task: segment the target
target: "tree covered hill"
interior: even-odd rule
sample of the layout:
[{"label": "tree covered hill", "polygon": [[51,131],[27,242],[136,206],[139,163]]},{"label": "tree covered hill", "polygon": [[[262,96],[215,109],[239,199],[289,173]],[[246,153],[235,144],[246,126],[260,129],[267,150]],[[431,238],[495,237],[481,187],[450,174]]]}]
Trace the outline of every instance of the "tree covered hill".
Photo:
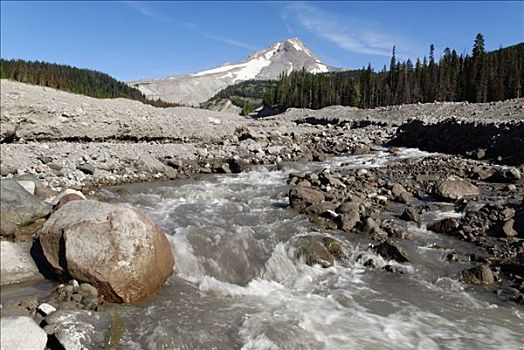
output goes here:
[{"label": "tree covered hill", "polygon": [[255,109],[262,105],[264,101],[264,97],[276,86],[277,80],[248,80],[241,82],[229,86],[221,90],[214,96],[205,102],[201,104],[201,108],[209,108],[224,99],[228,99],[235,105],[242,108],[242,115],[248,115]]},{"label": "tree covered hill", "polygon": [[380,72],[375,72],[370,65],[360,71],[313,74],[303,71],[281,76],[273,89],[269,91],[264,103],[283,110],[290,107],[318,109],[331,105],[340,105],[370,108],[381,106],[422,102],[451,101],[485,102],[522,97],[524,93],[524,43],[490,52],[485,51],[484,37],[479,33],[475,39],[471,55],[467,54],[458,55],[456,51],[446,48],[438,62],[435,57],[434,46],[430,45],[429,58],[418,59],[414,64],[410,59],[402,62],[397,60],[394,46],[389,68],[384,67]]},{"label": "tree covered hill", "polygon": [[92,70],[78,68],[66,65],[37,61],[28,61],[17,59],[8,60],[0,59],[0,78],[13,80],[25,83],[44,86],[97,98],[126,98],[136,100],[159,107],[172,107],[178,105],[158,100],[149,100],[137,89],[129,86],[123,82],[119,81],[104,73]]}]

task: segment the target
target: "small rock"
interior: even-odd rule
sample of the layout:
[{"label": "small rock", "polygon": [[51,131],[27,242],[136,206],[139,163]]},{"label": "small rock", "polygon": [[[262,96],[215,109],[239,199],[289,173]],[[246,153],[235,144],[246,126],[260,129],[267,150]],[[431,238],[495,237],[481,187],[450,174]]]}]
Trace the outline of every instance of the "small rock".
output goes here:
[{"label": "small rock", "polygon": [[64,196],[62,196],[57,206],[56,205],[56,209],[58,209],[65,205],[67,203],[76,200],[83,200],[86,198],[83,196],[81,196],[75,193],[71,193]]},{"label": "small rock", "polygon": [[267,148],[267,153],[271,155],[276,155],[280,154],[280,153],[284,147],[282,146],[271,146]]},{"label": "small rock", "polygon": [[95,172],[96,168],[93,166],[89,164],[86,164],[82,165],[77,165],[76,168],[84,173],[89,175],[93,175]]},{"label": "small rock", "polygon": [[339,257],[343,255],[343,251],[342,244],[337,240],[330,237],[324,237],[323,236],[322,241],[324,245],[331,255],[336,256],[334,257]]},{"label": "small rock", "polygon": [[402,274],[403,272],[399,267],[388,264],[383,267],[384,270],[393,273],[397,273]]},{"label": "small rock", "polygon": [[418,223],[419,223],[421,219],[420,215],[416,209],[412,207],[407,207],[409,208],[406,208],[400,218],[401,219],[405,221],[412,221]]},{"label": "small rock", "polygon": [[97,310],[100,304],[100,300],[96,297],[90,296],[92,297],[87,296],[82,299],[83,308],[87,310]]},{"label": "small rock", "polygon": [[75,291],[79,288],[79,284],[77,280],[73,279],[69,281],[69,283],[72,287],[73,286],[74,291]]},{"label": "small rock", "polygon": [[461,280],[466,283],[473,284],[491,284],[495,282],[495,279],[492,270],[486,265],[482,266],[479,266],[464,270],[460,274]]},{"label": "small rock", "polygon": [[484,149],[480,148],[476,150],[474,154],[477,159],[481,159],[485,157],[486,153],[486,150]]},{"label": "small rock", "polygon": [[38,173],[45,173],[47,168],[45,165],[36,165],[35,167],[34,165],[34,170]]},{"label": "small rock", "polygon": [[513,219],[509,219],[511,220],[506,221],[502,227],[502,230],[505,236],[509,238],[514,237],[515,237],[519,234],[517,233],[519,232],[515,231],[514,226],[515,220]]},{"label": "small rock", "polygon": [[359,207],[359,203],[355,201],[347,201],[343,203],[336,208],[336,212],[340,214],[351,213],[349,212],[357,211],[358,214]]},{"label": "small rock", "polygon": [[321,203],[325,199],[324,195],[320,192],[314,189],[306,187],[296,187],[289,190],[289,199],[291,207],[295,208],[300,212],[304,212],[307,207],[313,205]]},{"label": "small rock", "polygon": [[371,151],[370,150],[369,146],[365,145],[361,146],[356,146],[352,154],[355,155],[362,155],[367,154]]},{"label": "small rock", "polygon": [[72,300],[79,303],[82,301],[83,297],[81,294],[74,293],[71,297]]},{"label": "small rock", "polygon": [[63,166],[59,164],[55,163],[51,163],[47,164],[48,167],[53,170],[58,171],[62,170],[63,168]]},{"label": "small rock", "polygon": [[352,209],[352,210],[339,216],[339,228],[344,231],[347,232],[351,231],[356,225],[360,220],[360,218],[358,210]]},{"label": "small rock", "polygon": [[38,306],[37,311],[41,316],[45,318],[46,317],[52,313],[56,311],[56,308],[53,306],[47,303],[43,303]]},{"label": "small rock", "polygon": [[47,164],[53,161],[53,158],[48,156],[43,156],[39,157],[39,159],[43,164]]},{"label": "small rock", "polygon": [[68,200],[63,203],[64,204],[69,201],[76,199],[83,199],[85,200],[86,198],[82,192],[71,189],[66,189],[60,193],[50,201],[50,204],[54,206],[58,206],[62,199],[67,196],[71,195],[75,195],[75,197],[70,196]]},{"label": "small rock", "polygon": [[394,260],[398,262],[408,262],[409,260],[406,254],[401,247],[391,240],[387,240],[376,246],[373,247],[376,252],[383,257],[388,260]]},{"label": "small rock", "polygon": [[428,230],[439,233],[450,233],[454,231],[460,226],[460,222],[458,219],[452,218],[447,218],[440,221],[436,222],[429,226],[428,225]]},{"label": "small rock", "polygon": [[98,296],[98,290],[93,286],[87,283],[82,283],[84,284],[81,284],[78,290],[79,293],[85,296],[89,296],[96,297]]},{"label": "small rock", "polygon": [[177,170],[176,170],[171,167],[166,167],[164,171],[164,174],[167,178],[172,180],[177,178],[177,174],[178,174]]},{"label": "small rock", "polygon": [[406,204],[408,204],[412,202],[413,198],[411,194],[412,193],[406,192],[401,193],[400,196],[396,197],[396,200],[401,203]]},{"label": "small rock", "polygon": [[226,163],[224,163],[220,165],[217,170],[218,173],[228,174],[232,173],[232,172],[228,164]]},{"label": "small rock", "polygon": [[297,187],[312,187],[312,185],[308,180],[304,179],[305,180],[301,180],[297,183],[296,184]]},{"label": "small rock", "polygon": [[167,164],[168,166],[173,168],[177,170],[180,170],[183,166],[183,164],[181,160],[175,159],[169,159],[167,162]]},{"label": "small rock", "polygon": [[397,183],[394,183],[391,189],[392,194],[394,198],[400,197],[401,194],[407,192],[407,190],[401,184]]},{"label": "small rock", "polygon": [[234,157],[228,160],[228,164],[230,169],[233,173],[237,173],[248,172],[251,168],[251,167],[250,163],[246,160]]},{"label": "small rock", "polygon": [[389,147],[388,148],[388,152],[394,154],[396,154],[400,152],[400,148],[399,148],[395,146],[391,146]]},{"label": "small rock", "polygon": [[305,263],[312,266],[312,265],[319,264],[325,268],[333,266],[334,262],[334,258],[324,244],[316,240],[317,239],[307,237],[300,240],[296,253],[297,258],[301,258],[304,259]]},{"label": "small rock", "polygon": [[370,217],[369,217],[365,220],[364,224],[361,229],[362,233],[369,234],[371,234],[380,231],[380,228],[376,221],[374,220]]},{"label": "small rock", "polygon": [[434,193],[440,197],[446,200],[456,200],[468,197],[478,196],[480,194],[480,190],[475,186],[469,182],[465,180],[455,176],[451,176],[444,180],[439,182],[435,185],[434,189]]},{"label": "small rock", "polygon": [[338,179],[331,175],[327,174],[324,175],[324,176],[327,182],[327,184],[337,188],[341,188],[341,187],[345,188],[347,186],[344,184]]}]

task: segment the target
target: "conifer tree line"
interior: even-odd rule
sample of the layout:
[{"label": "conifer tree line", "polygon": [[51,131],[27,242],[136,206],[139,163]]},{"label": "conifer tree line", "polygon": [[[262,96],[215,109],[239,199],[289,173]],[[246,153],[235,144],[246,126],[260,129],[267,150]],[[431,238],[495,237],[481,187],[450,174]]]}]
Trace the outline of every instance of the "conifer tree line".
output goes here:
[{"label": "conifer tree line", "polygon": [[414,64],[410,59],[401,62],[397,60],[395,47],[393,47],[389,70],[386,66],[379,72],[375,72],[371,66],[356,71],[315,74],[309,73],[304,70],[285,75],[281,75],[275,87],[264,97],[264,104],[285,109],[291,107],[317,109],[332,105],[354,106],[361,108],[371,108],[381,106],[416,103],[420,102],[449,101],[486,102],[522,97],[524,93],[524,43],[486,53],[483,34],[477,34],[471,54],[458,55],[456,51],[446,48],[438,61],[435,57],[434,46],[430,45],[429,58],[418,59]]},{"label": "conifer tree line", "polygon": [[25,83],[44,86],[97,98],[116,98],[121,97],[136,100],[159,107],[171,107],[179,105],[159,100],[149,100],[137,89],[117,80],[106,74],[101,72],[73,67],[66,65],[36,61],[28,61],[17,59],[10,60],[0,59],[0,78],[13,80]]}]

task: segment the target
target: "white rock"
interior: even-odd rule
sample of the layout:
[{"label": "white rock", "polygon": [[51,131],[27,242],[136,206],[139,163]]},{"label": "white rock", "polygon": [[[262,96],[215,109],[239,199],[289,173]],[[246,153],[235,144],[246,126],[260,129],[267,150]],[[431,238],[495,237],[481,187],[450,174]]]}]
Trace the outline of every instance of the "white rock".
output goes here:
[{"label": "white rock", "polygon": [[0,285],[16,283],[25,281],[42,279],[43,277],[40,273],[33,259],[30,254],[31,242],[22,242],[18,243],[6,241],[1,241],[0,244],[1,249],[0,260]]},{"label": "white rock", "polygon": [[45,317],[56,311],[56,308],[51,305],[46,303],[43,303],[38,306],[37,310]]},{"label": "white rock", "polygon": [[25,180],[24,180],[17,181],[19,185],[20,185],[28,192],[33,195],[34,195],[36,186],[34,182],[33,181]]},{"label": "white rock", "polygon": [[209,117],[208,116],[208,121],[213,124],[216,125],[217,125],[221,124],[221,120],[217,118]]},{"label": "white rock", "polygon": [[86,199],[86,198],[82,192],[71,189],[67,189],[63,191],[55,197],[53,198],[46,199],[46,203],[47,202],[54,206],[58,204],[63,197],[70,194],[75,194],[79,196],[84,199]]},{"label": "white rock", "polygon": [[34,321],[31,317],[25,316],[20,317],[8,317],[0,319],[1,329],[0,346],[2,350],[41,350],[45,349],[47,341],[47,334]]}]

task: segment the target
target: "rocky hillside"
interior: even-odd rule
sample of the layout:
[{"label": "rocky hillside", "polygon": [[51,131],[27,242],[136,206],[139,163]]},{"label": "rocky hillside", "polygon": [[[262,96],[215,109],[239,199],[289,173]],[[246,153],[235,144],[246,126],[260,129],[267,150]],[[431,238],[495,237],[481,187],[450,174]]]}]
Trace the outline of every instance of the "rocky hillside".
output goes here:
[{"label": "rocky hillside", "polygon": [[211,98],[219,91],[232,84],[251,79],[260,79],[264,80],[275,79],[283,72],[288,73],[302,69],[314,73],[327,72],[334,69],[322,63],[297,37],[276,43],[268,48],[252,53],[247,60],[233,64],[227,64],[220,67],[182,76],[178,76],[129,82],[130,85],[136,87],[148,97],[154,99],[160,98],[165,101],[174,102],[189,105],[197,105]]},{"label": "rocky hillside", "polygon": [[133,141],[174,140],[182,141],[198,140],[216,140],[233,132],[236,125],[245,119],[237,115],[196,109],[187,107],[158,108],[122,98],[114,99],[98,99],[59,91],[49,88],[29,85],[1,79],[1,127],[0,138],[1,142],[22,141],[51,141],[56,140],[79,141],[102,141],[106,140]]}]

